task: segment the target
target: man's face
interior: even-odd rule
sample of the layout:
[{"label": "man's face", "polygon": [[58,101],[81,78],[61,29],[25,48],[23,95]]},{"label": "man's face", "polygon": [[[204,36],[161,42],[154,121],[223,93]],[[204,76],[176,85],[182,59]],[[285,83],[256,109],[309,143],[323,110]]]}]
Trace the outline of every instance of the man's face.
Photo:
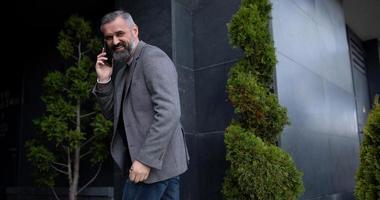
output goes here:
[{"label": "man's face", "polygon": [[129,25],[128,22],[121,17],[117,17],[115,20],[103,25],[101,29],[104,35],[105,42],[113,55],[113,59],[117,61],[120,60],[126,61],[130,58],[132,50],[137,45],[138,39],[138,30],[136,25]]}]

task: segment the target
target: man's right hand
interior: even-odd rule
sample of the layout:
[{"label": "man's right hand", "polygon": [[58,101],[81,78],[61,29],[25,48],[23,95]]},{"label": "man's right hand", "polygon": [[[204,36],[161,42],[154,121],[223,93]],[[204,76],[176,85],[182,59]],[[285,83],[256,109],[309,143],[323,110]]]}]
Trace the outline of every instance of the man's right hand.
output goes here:
[{"label": "man's right hand", "polygon": [[95,66],[98,79],[100,82],[104,82],[108,80],[109,80],[110,76],[111,77],[113,69],[107,62],[104,62],[107,60],[106,53],[107,52],[102,51],[97,57],[96,65]]}]

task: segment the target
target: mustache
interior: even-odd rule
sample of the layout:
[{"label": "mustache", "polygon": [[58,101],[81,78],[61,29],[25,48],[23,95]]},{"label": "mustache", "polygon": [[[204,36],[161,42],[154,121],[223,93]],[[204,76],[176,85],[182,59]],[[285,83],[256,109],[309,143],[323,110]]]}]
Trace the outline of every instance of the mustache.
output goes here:
[{"label": "mustache", "polygon": [[127,43],[121,42],[115,45],[112,45],[111,49],[114,51],[118,48],[120,47],[124,47],[125,49],[129,49],[129,46],[131,46]]}]

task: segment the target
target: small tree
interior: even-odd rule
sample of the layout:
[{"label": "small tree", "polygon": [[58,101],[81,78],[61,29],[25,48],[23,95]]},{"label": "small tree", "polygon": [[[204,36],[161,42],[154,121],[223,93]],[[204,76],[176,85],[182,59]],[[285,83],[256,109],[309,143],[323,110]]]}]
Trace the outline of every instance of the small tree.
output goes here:
[{"label": "small tree", "polygon": [[360,148],[360,164],[358,169],[356,173],[356,181],[355,196],[357,200],[376,200],[380,199],[380,109],[379,98],[377,95],[373,108],[369,114],[367,121],[364,128],[364,140]]},{"label": "small tree", "polygon": [[264,200],[271,199],[275,200],[296,199],[303,192],[302,173],[297,170],[290,156],[275,145],[278,137],[285,125],[289,124],[285,108],[281,107],[274,92],[272,79],[276,62],[274,46],[269,30],[269,26],[271,6],[269,0],[243,0],[241,6],[228,25],[230,40],[235,47],[240,47],[246,56],[233,66],[230,72],[227,87],[228,97],[234,107],[237,118],[226,130],[225,141],[227,153],[226,158],[230,165],[224,182],[223,191],[225,199],[238,200],[245,199]]},{"label": "small tree", "polygon": [[[59,34],[58,49],[62,57],[69,66],[64,72],[56,71],[48,73],[44,80],[44,93],[41,100],[46,104],[46,111],[42,117],[33,121],[37,128],[39,139],[33,139],[26,142],[27,158],[37,170],[37,183],[50,187],[56,199],[60,199],[54,189],[56,178],[58,174],[63,174],[67,178],[69,186],[69,200],[75,200],[80,192],[93,182],[101,170],[103,161],[107,158],[107,143],[106,139],[112,125],[111,121],[107,121],[100,113],[99,110],[90,94],[93,83],[96,78],[93,68],[94,64],[88,55],[97,52],[101,48],[101,44],[100,40],[94,37],[89,23],[82,18],[75,16],[71,16],[66,22],[64,28]],[[84,161],[89,162],[97,169],[93,176],[88,178],[87,182],[80,187],[79,183],[80,171],[80,166]]]}]

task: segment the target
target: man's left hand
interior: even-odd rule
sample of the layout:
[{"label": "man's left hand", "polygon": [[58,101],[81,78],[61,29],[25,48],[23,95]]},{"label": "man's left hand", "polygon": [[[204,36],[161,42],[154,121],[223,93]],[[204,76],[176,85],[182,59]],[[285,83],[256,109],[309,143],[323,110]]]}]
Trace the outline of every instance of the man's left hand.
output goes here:
[{"label": "man's left hand", "polygon": [[144,181],[148,178],[150,171],[150,167],[136,160],[135,160],[132,165],[129,172],[129,177],[130,181],[135,182],[133,183],[138,183]]}]

